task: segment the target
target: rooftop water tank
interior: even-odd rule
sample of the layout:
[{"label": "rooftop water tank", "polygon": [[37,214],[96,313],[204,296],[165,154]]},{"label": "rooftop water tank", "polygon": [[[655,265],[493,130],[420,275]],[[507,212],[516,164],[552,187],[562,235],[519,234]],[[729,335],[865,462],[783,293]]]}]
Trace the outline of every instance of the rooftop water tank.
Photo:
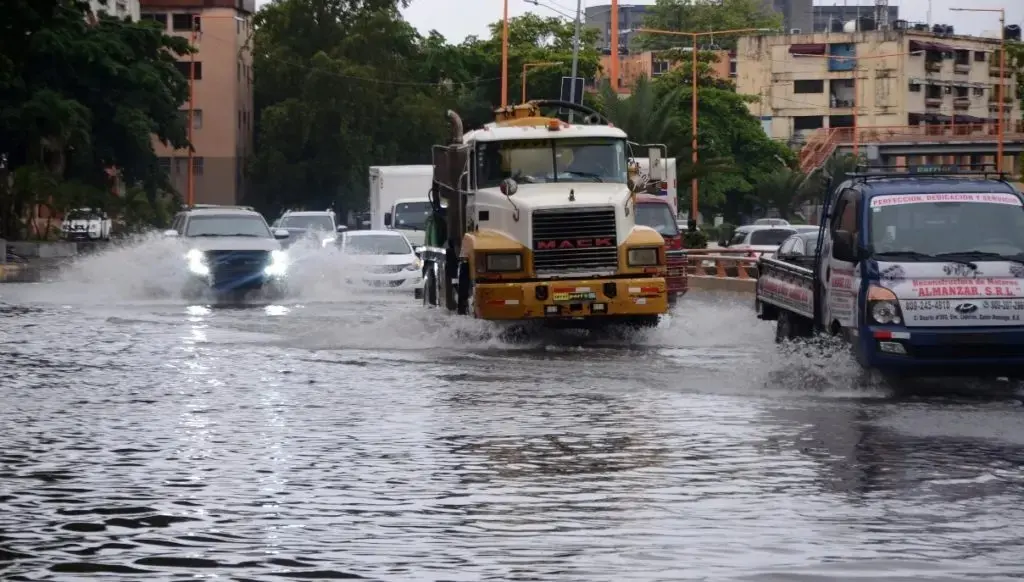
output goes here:
[{"label": "rooftop water tank", "polygon": [[857,24],[856,20],[851,20],[844,23],[843,28],[843,32],[852,33],[857,31]]}]

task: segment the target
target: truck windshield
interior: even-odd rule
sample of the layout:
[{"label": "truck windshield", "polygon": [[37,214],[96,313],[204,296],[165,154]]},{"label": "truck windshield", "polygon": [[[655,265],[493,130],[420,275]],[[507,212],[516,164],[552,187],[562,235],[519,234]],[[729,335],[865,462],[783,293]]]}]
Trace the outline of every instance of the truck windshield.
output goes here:
[{"label": "truck windshield", "polygon": [[425,230],[427,220],[432,211],[432,204],[428,201],[421,202],[405,202],[396,204],[394,212],[393,221],[394,227],[400,229]]},{"label": "truck windshield", "polygon": [[1024,253],[1024,208],[1018,196],[1003,193],[980,194],[902,195],[878,196],[871,199],[869,240],[874,254],[914,252],[924,255],[933,255],[980,252],[1014,255]]},{"label": "truck windshield", "polygon": [[587,139],[515,140],[481,143],[478,147],[478,172],[477,176],[478,188],[497,187],[503,179],[511,177],[520,183],[584,182],[627,183],[627,162],[625,140],[613,138],[592,138]]},{"label": "truck windshield", "polygon": [[636,223],[645,226],[653,228],[663,236],[675,237],[679,234],[678,226],[669,206],[667,204],[647,202],[637,204],[636,215]]}]

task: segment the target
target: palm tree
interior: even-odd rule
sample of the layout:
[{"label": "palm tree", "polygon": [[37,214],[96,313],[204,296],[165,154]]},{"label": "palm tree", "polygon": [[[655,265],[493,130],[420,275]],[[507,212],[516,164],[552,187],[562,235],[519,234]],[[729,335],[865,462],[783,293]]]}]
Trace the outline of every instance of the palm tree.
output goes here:
[{"label": "palm tree", "polygon": [[805,200],[808,176],[799,171],[788,168],[782,168],[767,176],[757,184],[756,195],[759,202],[766,208],[775,208],[783,219],[790,219],[796,212],[797,206]]}]

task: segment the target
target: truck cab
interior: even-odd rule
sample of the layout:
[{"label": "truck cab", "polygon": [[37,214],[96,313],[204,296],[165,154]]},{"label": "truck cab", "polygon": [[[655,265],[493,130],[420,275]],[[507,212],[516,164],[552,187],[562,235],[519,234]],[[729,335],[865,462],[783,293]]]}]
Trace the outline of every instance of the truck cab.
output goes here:
[{"label": "truck cab", "polygon": [[956,174],[939,176],[919,175],[863,174],[838,186],[824,207],[820,242],[812,270],[771,258],[760,262],[757,301],[760,318],[779,320],[780,339],[811,334],[814,330],[841,336],[851,342],[860,365],[901,376],[1021,376],[1024,371],[1024,198],[1005,180]]},{"label": "truck cab", "polygon": [[[457,114],[448,112],[454,129],[451,145],[434,147],[434,186],[431,197],[434,214],[424,254],[424,303],[445,306],[464,314],[491,321],[534,320],[581,324],[618,321],[643,326],[655,325],[668,308],[665,240],[656,230],[636,223],[636,191],[630,179],[627,134],[606,122],[573,124],[539,114],[542,105],[583,107],[572,103],[540,101],[497,110],[495,122],[464,134]],[[588,119],[599,115],[582,107]]]}]

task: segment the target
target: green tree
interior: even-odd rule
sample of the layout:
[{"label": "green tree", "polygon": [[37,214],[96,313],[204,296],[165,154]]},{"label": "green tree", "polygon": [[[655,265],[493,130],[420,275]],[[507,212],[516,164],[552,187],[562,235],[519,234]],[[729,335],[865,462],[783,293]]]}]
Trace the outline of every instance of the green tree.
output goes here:
[{"label": "green tree", "polygon": [[[658,0],[649,10],[644,21],[644,28],[682,32],[708,32],[744,29],[759,29],[780,30],[783,24],[781,15],[777,14],[761,0],[721,0],[717,2],[701,2],[693,0]],[[635,39],[636,46],[645,50],[655,50],[690,46],[692,39],[678,36],[653,34],[640,34]],[[722,48],[735,48],[735,34],[720,37],[705,35],[698,41],[704,45],[717,45]]]},{"label": "green tree", "polygon": [[790,219],[796,214],[798,205],[804,202],[809,192],[808,185],[808,176],[799,171],[784,167],[766,175],[756,186],[755,193],[757,203],[765,210],[775,209],[783,219]]},{"label": "green tree", "polygon": [[[6,175],[35,175],[34,180],[20,179],[20,185],[31,184],[33,189],[8,187],[9,181],[0,175],[0,235],[14,238],[25,234],[21,223],[32,204],[45,204],[57,211],[88,202],[97,207],[110,206],[111,167],[129,184],[143,184],[153,202],[159,188],[169,186],[166,175],[160,171],[152,144],[153,137],[179,148],[188,145],[179,109],[187,96],[187,83],[175,66],[175,56],[189,52],[186,40],[167,36],[153,25],[103,17],[91,24],[87,19],[88,4],[71,0],[18,1],[0,31],[0,166]],[[51,174],[53,181],[40,179],[41,171]]]}]

